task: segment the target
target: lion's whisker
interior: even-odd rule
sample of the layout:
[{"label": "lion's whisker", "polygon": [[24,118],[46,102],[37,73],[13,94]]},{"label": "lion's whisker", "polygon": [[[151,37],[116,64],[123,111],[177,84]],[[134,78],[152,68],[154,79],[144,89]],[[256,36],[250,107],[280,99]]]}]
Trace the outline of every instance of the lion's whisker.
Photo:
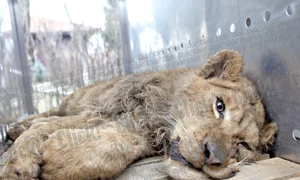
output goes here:
[{"label": "lion's whisker", "polygon": [[181,122],[171,115],[171,118],[175,120],[180,126],[181,124],[181,126],[186,133],[188,132],[186,128],[185,128]]},{"label": "lion's whisker", "polygon": [[234,167],[244,163],[244,161],[254,152],[250,152],[247,156],[240,161],[232,165]]}]

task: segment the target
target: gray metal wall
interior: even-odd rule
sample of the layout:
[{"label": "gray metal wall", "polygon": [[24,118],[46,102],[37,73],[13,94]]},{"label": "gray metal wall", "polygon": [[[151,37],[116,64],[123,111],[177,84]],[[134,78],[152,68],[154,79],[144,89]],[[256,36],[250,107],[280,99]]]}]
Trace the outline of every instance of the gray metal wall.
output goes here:
[{"label": "gray metal wall", "polygon": [[226,0],[222,1],[214,0],[147,0],[140,1],[127,0],[125,4],[122,0],[119,7],[123,13],[121,18],[124,62],[127,73],[131,73],[150,70],[161,70],[182,67],[200,67],[209,56],[223,49],[235,49],[244,55],[245,65],[245,72],[251,76],[258,84],[270,116],[280,125],[280,132],[276,144],[276,155],[300,163],[300,141],[296,140],[300,133],[300,122],[299,118],[300,108],[300,25],[300,0],[253,0],[249,1],[235,0]]}]

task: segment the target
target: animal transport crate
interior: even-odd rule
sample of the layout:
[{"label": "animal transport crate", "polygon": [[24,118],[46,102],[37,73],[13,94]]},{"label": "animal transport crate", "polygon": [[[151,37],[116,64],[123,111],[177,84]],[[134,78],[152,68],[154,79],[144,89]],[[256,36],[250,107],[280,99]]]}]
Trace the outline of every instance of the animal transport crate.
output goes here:
[{"label": "animal transport crate", "polygon": [[223,49],[232,49],[242,53],[245,63],[244,70],[248,76],[257,83],[270,119],[277,122],[280,128],[275,147],[275,156],[287,159],[300,163],[300,143],[299,139],[300,129],[300,120],[298,116],[300,109],[300,89],[300,65],[299,60],[300,54],[299,50],[300,46],[300,1],[294,0],[266,0],[260,1],[253,0],[249,1],[233,0],[220,1],[216,0],[188,0],[184,2],[168,0],[164,1],[154,0],[149,0],[137,3],[135,0],[119,1],[119,7],[121,22],[122,47],[125,71],[131,73],[152,70],[156,71],[181,67],[200,67],[208,57]]},{"label": "animal transport crate", "polygon": [[[247,1],[237,0],[186,0],[182,1],[176,0],[145,0],[141,1],[129,0],[119,0],[116,5],[120,26],[122,64],[125,74],[149,71],[157,71],[185,67],[199,67],[206,61],[208,57],[223,49],[232,49],[242,53],[245,62],[244,71],[258,86],[268,114],[268,119],[277,122],[279,126],[279,131],[274,148],[270,151],[271,158],[267,155],[255,164],[241,167],[241,171],[233,179],[300,179],[300,121],[299,117],[300,109],[300,0],[251,0]],[[169,179],[162,171],[162,157],[154,157],[137,162],[129,167],[118,179]],[[23,76],[12,75],[17,84],[23,84],[20,88],[30,99],[31,93],[26,84],[28,80],[28,68],[22,56],[26,55],[23,44],[16,46],[16,55],[20,62],[15,62],[14,66]],[[24,98],[19,100],[25,102],[20,115],[33,112],[32,103]],[[13,30],[14,42],[21,43],[20,38],[21,30]],[[20,19],[14,16],[12,23],[13,29],[20,24]],[[0,163],[5,161],[9,152],[5,152]],[[11,11],[16,11],[15,16],[19,11],[14,9],[14,3],[10,4]],[[3,126],[1,138],[5,137],[5,126]]]}]

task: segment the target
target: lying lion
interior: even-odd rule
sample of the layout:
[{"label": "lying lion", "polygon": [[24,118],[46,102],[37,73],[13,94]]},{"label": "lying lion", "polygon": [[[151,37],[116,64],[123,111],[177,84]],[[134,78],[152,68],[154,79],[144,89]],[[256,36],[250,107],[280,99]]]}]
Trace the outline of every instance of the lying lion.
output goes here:
[{"label": "lying lion", "polygon": [[200,179],[208,177],[219,179],[231,177],[237,172],[237,161],[253,162],[259,154],[266,150],[274,141],[274,136],[278,129],[275,123],[265,122],[265,112],[256,88],[247,78],[241,75],[243,64],[242,57],[239,53],[227,50],[217,53],[200,69],[182,69],[129,75],[121,78],[103,82],[81,89],[66,97],[59,107],[52,109],[48,112],[31,116],[21,122],[11,125],[9,129],[9,137],[14,140],[14,150],[3,168],[0,179],[50,179],[57,180],[104,179],[116,177],[129,165],[139,159],[160,154],[165,154],[165,162],[164,169],[173,179]]}]

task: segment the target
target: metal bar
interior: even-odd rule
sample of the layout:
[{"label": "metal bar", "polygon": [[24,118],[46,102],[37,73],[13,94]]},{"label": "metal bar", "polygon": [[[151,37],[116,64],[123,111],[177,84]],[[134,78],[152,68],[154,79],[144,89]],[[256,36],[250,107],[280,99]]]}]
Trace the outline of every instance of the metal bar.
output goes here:
[{"label": "metal bar", "polygon": [[21,69],[22,75],[22,82],[24,90],[23,103],[28,114],[33,114],[34,112],[34,108],[32,99],[31,86],[31,79],[29,75],[29,70],[27,62],[27,57],[25,45],[23,28],[21,15],[18,0],[8,0],[9,9],[11,18],[12,32],[14,41],[15,55],[17,63],[19,63]]},{"label": "metal bar", "polygon": [[120,23],[120,28],[121,34],[120,32],[121,38],[121,48],[123,59],[124,73],[127,74],[131,74],[132,72],[131,56],[130,42],[128,22],[127,5],[125,0],[119,0],[117,6],[118,15]]}]

